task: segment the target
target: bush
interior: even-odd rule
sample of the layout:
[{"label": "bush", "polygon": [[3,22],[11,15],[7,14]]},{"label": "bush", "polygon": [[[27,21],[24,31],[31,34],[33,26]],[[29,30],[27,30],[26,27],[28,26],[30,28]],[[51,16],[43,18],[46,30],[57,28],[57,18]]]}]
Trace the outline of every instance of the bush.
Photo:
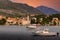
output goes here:
[{"label": "bush", "polygon": [[0,25],[4,25],[6,23],[6,19],[2,19],[1,21],[0,19]]}]

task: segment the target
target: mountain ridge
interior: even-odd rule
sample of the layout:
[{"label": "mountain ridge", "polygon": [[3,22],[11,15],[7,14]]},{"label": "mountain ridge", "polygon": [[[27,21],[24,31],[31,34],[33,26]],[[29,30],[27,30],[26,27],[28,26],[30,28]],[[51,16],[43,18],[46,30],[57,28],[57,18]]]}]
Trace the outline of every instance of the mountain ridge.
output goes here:
[{"label": "mountain ridge", "polygon": [[35,8],[46,14],[53,14],[60,13],[60,12],[52,8],[45,6],[39,6]]}]

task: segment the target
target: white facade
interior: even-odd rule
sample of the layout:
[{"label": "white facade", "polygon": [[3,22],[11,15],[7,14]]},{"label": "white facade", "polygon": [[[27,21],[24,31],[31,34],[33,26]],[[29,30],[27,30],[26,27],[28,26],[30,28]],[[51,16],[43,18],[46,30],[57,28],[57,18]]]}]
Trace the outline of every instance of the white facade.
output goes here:
[{"label": "white facade", "polygon": [[30,24],[30,20],[28,15],[27,17],[22,19],[22,25],[26,25]]}]

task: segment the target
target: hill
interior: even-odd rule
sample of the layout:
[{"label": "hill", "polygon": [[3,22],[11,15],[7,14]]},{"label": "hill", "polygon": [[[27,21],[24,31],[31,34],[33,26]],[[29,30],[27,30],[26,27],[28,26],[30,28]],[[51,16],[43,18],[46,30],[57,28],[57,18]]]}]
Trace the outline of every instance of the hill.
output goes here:
[{"label": "hill", "polygon": [[0,0],[0,12],[4,12],[8,14],[10,14],[16,16],[16,14],[18,18],[19,17],[22,15],[27,15],[25,14],[30,15],[34,14],[34,15],[38,14],[42,14],[43,13],[35,8],[33,8],[33,7],[26,4],[19,3],[15,3],[9,0]]},{"label": "hill", "polygon": [[46,14],[53,14],[60,13],[60,12],[52,8],[51,8],[44,6],[38,6],[37,9]]}]

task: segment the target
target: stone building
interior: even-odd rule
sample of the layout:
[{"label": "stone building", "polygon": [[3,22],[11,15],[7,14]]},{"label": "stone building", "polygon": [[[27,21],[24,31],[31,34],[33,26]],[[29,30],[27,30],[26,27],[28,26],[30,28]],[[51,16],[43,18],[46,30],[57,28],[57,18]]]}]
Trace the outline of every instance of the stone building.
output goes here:
[{"label": "stone building", "polygon": [[21,22],[23,22],[20,24],[25,25],[29,25],[30,24],[30,20],[28,15],[27,17],[22,18]]},{"label": "stone building", "polygon": [[8,17],[6,20],[6,25],[13,25],[17,23],[17,19],[16,18],[12,18]]}]

